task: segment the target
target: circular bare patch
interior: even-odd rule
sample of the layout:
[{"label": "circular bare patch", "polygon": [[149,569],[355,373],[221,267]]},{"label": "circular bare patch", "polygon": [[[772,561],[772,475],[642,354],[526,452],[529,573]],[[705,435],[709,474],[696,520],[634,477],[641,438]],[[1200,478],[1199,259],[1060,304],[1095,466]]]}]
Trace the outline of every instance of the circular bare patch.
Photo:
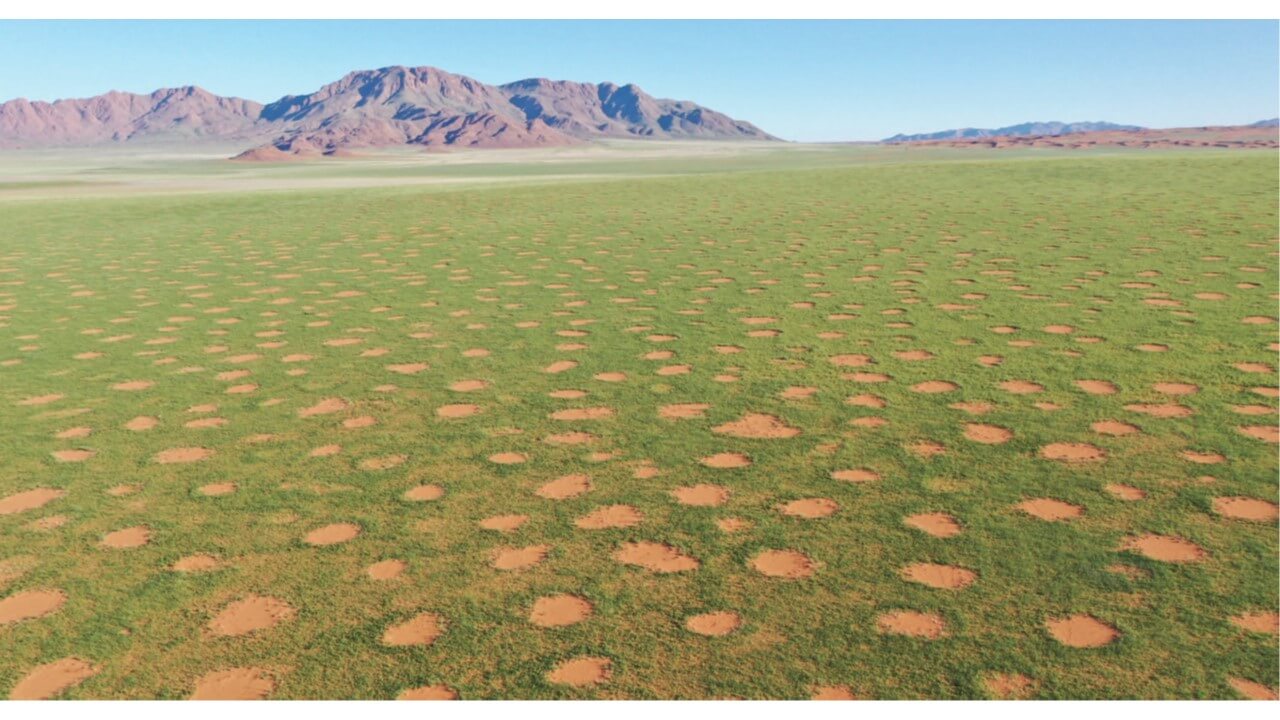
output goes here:
[{"label": "circular bare patch", "polygon": [[575,624],[584,620],[592,613],[592,604],[577,596],[565,594],[542,597],[535,601],[528,620],[535,625],[542,627],[562,627]]},{"label": "circular bare patch", "polygon": [[350,523],[335,523],[311,531],[305,537],[305,542],[314,546],[326,546],[343,543],[352,540],[360,534],[360,526]]},{"label": "circular bare patch", "polygon": [[79,684],[100,670],[89,662],[73,657],[68,657],[35,667],[15,685],[8,696],[10,700],[44,700],[53,698],[66,690]]},{"label": "circular bare patch", "polygon": [[977,576],[973,571],[963,568],[953,566],[929,563],[916,563],[903,568],[900,573],[904,580],[939,589],[960,589],[968,586],[976,580]]},{"label": "circular bare patch", "polygon": [[1152,385],[1155,391],[1163,394],[1177,396],[1188,395],[1198,393],[1199,387],[1193,384],[1177,382],[1159,382]]},{"label": "circular bare patch", "polygon": [[181,558],[172,565],[172,569],[178,572],[189,573],[206,572],[217,568],[219,564],[218,560],[210,555],[202,554],[196,554]]},{"label": "circular bare patch", "polygon": [[1275,635],[1280,632],[1280,614],[1274,611],[1255,611],[1242,613],[1228,618],[1232,624],[1246,631],[1258,633]]},{"label": "circular bare patch", "polygon": [[428,368],[427,363],[417,363],[394,364],[386,366],[386,370],[395,373],[409,375],[416,374],[425,370]]},{"label": "circular bare patch", "polygon": [[565,421],[571,421],[594,420],[610,418],[614,416],[614,409],[607,407],[595,407],[591,408],[568,409],[557,411],[551,414],[551,419]]},{"label": "circular bare patch", "polygon": [[1102,380],[1079,380],[1074,384],[1083,391],[1089,394],[1100,395],[1108,395],[1115,394],[1118,390],[1116,386],[1111,382]]},{"label": "circular bare patch", "polygon": [[1016,506],[1017,509],[1040,520],[1051,522],[1074,519],[1082,515],[1084,511],[1082,507],[1051,498],[1037,498],[1023,501]]},{"label": "circular bare patch", "polygon": [[780,506],[780,511],[786,515],[806,519],[815,519],[827,517],[833,514],[839,509],[839,505],[833,500],[826,498],[808,498],[791,501]]},{"label": "circular bare patch", "polygon": [[508,533],[516,531],[527,522],[529,518],[527,515],[515,514],[507,514],[487,518],[478,523],[482,529],[499,532]]},{"label": "circular bare patch", "polygon": [[66,595],[61,590],[26,590],[0,600],[0,626],[7,625],[46,616],[60,609],[66,600]]},{"label": "circular bare patch", "polygon": [[756,413],[747,413],[741,419],[714,427],[713,432],[735,437],[755,439],[781,439],[794,437],[800,434],[800,429],[788,426],[775,416]]},{"label": "circular bare patch", "polygon": [[558,374],[575,368],[579,365],[576,361],[568,360],[560,360],[552,363],[544,368],[542,372],[553,374]]},{"label": "circular bare patch", "polygon": [[687,618],[684,625],[687,630],[696,634],[714,637],[720,637],[728,635],[740,627],[741,620],[737,613],[730,611],[719,611],[695,615]]},{"label": "circular bare patch", "polygon": [[614,555],[615,560],[624,564],[639,566],[657,573],[672,573],[696,570],[699,566],[700,562],[665,544],[650,542],[628,542],[622,544]]},{"label": "circular bare patch", "polygon": [[132,419],[123,426],[130,431],[139,432],[146,431],[154,428],[160,423],[155,417],[139,416]]},{"label": "circular bare patch", "polygon": [[594,379],[602,382],[615,383],[627,381],[627,377],[626,373],[620,372],[603,372],[594,375]]},{"label": "circular bare patch", "polygon": [[1271,443],[1280,443],[1280,428],[1275,425],[1257,425],[1255,426],[1244,426],[1236,428],[1238,432],[1248,437]]},{"label": "circular bare patch", "polygon": [[1115,498],[1125,501],[1138,501],[1146,498],[1146,493],[1141,489],[1128,485],[1113,483],[1105,485],[1104,489]]},{"label": "circular bare patch", "polygon": [[150,530],[143,526],[136,526],[112,532],[105,535],[99,544],[103,547],[113,549],[130,549],[140,547],[147,544],[150,539]]},{"label": "circular bare patch", "polygon": [[1279,698],[1276,691],[1260,683],[1245,679],[1232,677],[1227,680],[1230,686],[1243,696],[1251,700],[1274,701]]},{"label": "circular bare patch", "polygon": [[396,647],[426,645],[432,644],[444,631],[442,619],[434,613],[424,612],[407,621],[392,626],[386,629],[382,637],[382,644],[389,646]]},{"label": "circular bare patch", "polygon": [[1067,463],[1095,462],[1103,460],[1106,456],[1105,450],[1086,443],[1053,443],[1040,448],[1039,454],[1042,458]]},{"label": "circular bare patch", "polygon": [[766,550],[755,556],[751,562],[752,567],[758,572],[769,577],[773,577],[789,579],[798,579],[812,576],[816,569],[816,564],[806,555],[797,551],[789,550]]},{"label": "circular bare patch", "polygon": [[228,605],[208,623],[209,630],[216,636],[241,636],[270,628],[281,622],[292,619],[296,611],[287,603],[272,597],[251,595]]},{"label": "circular bare patch", "polygon": [[707,467],[721,469],[729,469],[742,468],[751,465],[751,461],[749,457],[740,453],[725,452],[712,455],[698,460],[701,464]]},{"label": "circular bare patch", "polygon": [[213,450],[197,447],[180,447],[161,451],[153,456],[153,461],[159,464],[176,464],[196,462],[208,458],[214,454]]},{"label": "circular bare patch", "polygon": [[391,455],[369,458],[361,461],[359,465],[360,469],[377,471],[390,469],[398,466],[402,464],[407,460],[407,456],[402,454]]},{"label": "circular bare patch", "polygon": [[1034,382],[1019,380],[1012,380],[999,383],[999,387],[1007,392],[1014,394],[1031,394],[1038,393],[1044,390],[1043,386]]},{"label": "circular bare patch", "polygon": [[609,505],[593,511],[572,522],[578,527],[585,530],[601,530],[611,528],[629,528],[633,525],[639,525],[645,518],[639,511],[629,505]]},{"label": "circular bare patch", "polygon": [[723,505],[729,497],[728,489],[718,485],[704,483],[692,486],[677,488],[671,491],[671,495],[682,505],[704,507],[711,507]]},{"label": "circular bare patch", "polygon": [[572,687],[586,687],[603,683],[608,681],[611,675],[611,663],[607,658],[589,657],[580,657],[561,662],[551,671],[546,676],[547,681],[554,684],[565,685]]},{"label": "circular bare patch", "polygon": [[1266,500],[1239,496],[1221,497],[1212,499],[1212,507],[1216,513],[1225,517],[1255,522],[1275,522],[1278,516],[1278,509],[1276,504]]},{"label": "circular bare patch", "polygon": [[0,499],[0,515],[9,515],[39,508],[66,495],[66,490],[48,488],[37,488],[21,492]]},{"label": "circular bare patch", "polygon": [[924,394],[935,394],[951,392],[956,390],[960,387],[953,382],[938,380],[932,380],[919,383],[910,387],[911,391]]},{"label": "circular bare patch", "polygon": [[962,527],[954,517],[944,512],[934,512],[913,515],[904,519],[905,524],[932,536],[942,538],[947,538],[957,535],[962,532]]},{"label": "circular bare patch", "polygon": [[136,380],[134,381],[128,381],[117,383],[111,386],[113,390],[122,391],[138,391],[145,390],[153,386],[155,382],[142,380]]},{"label": "circular bare patch", "polygon": [[189,699],[193,700],[263,700],[275,689],[275,682],[264,670],[254,667],[245,667],[211,672],[206,674],[197,681],[195,689]]},{"label": "circular bare patch", "polygon": [[836,470],[831,473],[831,477],[836,480],[845,482],[860,483],[870,482],[879,480],[881,476],[875,471],[863,468],[854,469]]},{"label": "circular bare patch", "polygon": [[525,569],[539,564],[545,557],[550,548],[546,544],[521,548],[500,548],[494,553],[491,564],[495,569],[511,571]]},{"label": "circular bare patch", "polygon": [[1183,538],[1153,534],[1127,538],[1121,545],[1120,549],[1136,552],[1150,559],[1164,562],[1177,563],[1197,562],[1206,558],[1207,554],[1201,547]]},{"label": "circular bare patch", "polygon": [[1104,646],[1114,641],[1120,635],[1114,628],[1089,615],[1079,614],[1068,617],[1046,620],[1046,627],[1053,638],[1063,645],[1076,648],[1092,648]]},{"label": "circular bare patch", "polygon": [[810,699],[814,701],[850,701],[858,699],[847,685],[833,685],[831,686],[818,686],[813,689]]},{"label": "circular bare patch", "polygon": [[390,580],[399,577],[407,567],[407,564],[403,561],[395,559],[389,559],[372,564],[366,568],[366,572],[369,577],[375,580]]},{"label": "circular bare patch", "polygon": [[1091,425],[1091,429],[1096,433],[1109,436],[1120,437],[1135,434],[1140,432],[1139,428],[1130,424],[1114,420],[1097,421]]},{"label": "circular bare patch", "polygon": [[421,502],[437,500],[444,495],[444,489],[438,485],[430,484],[424,484],[405,491],[402,496],[406,500],[414,502]]},{"label": "circular bare patch", "polygon": [[1191,408],[1174,403],[1164,404],[1126,404],[1125,409],[1133,412],[1147,415],[1157,418],[1181,418],[1193,416],[1194,412]]},{"label": "circular bare patch", "polygon": [[475,379],[469,379],[455,382],[449,385],[449,389],[454,392],[462,393],[479,391],[487,388],[489,384],[487,381]]},{"label": "circular bare patch", "polygon": [[459,699],[457,691],[445,685],[439,684],[408,689],[401,692],[396,699],[407,701],[446,701]]},{"label": "circular bare patch", "polygon": [[521,453],[511,452],[495,453],[489,456],[488,460],[494,464],[505,465],[520,464],[527,461],[527,456]]},{"label": "circular bare patch", "polygon": [[224,496],[235,492],[237,488],[236,484],[231,482],[225,482],[223,483],[213,483],[202,486],[197,490],[201,494],[210,497]]},{"label": "circular bare patch", "polygon": [[863,367],[872,364],[873,360],[870,356],[861,354],[841,354],[829,357],[829,361],[834,365],[838,367]]},{"label": "circular bare patch", "polygon": [[983,444],[1001,444],[1007,442],[1013,437],[1013,433],[1005,428],[993,425],[970,423],[965,425],[965,437],[971,441]]},{"label": "circular bare patch", "polygon": [[71,449],[67,450],[52,451],[51,455],[60,462],[81,462],[90,459],[96,454],[95,451],[86,449]]},{"label": "circular bare patch", "polygon": [[1035,681],[1024,675],[1016,673],[998,673],[987,676],[983,681],[984,687],[991,696],[997,699],[1010,700],[1028,699],[1033,695],[1036,685]]},{"label": "circular bare patch", "polygon": [[451,419],[469,417],[480,412],[480,407],[473,404],[449,404],[437,408],[435,412],[438,417],[447,419]]},{"label": "circular bare patch", "polygon": [[935,614],[904,610],[885,613],[880,615],[877,620],[877,626],[880,632],[887,634],[933,639],[946,635],[946,624],[942,617]]},{"label": "circular bare patch", "polygon": [[582,474],[569,474],[547,483],[534,492],[540,497],[553,500],[560,500],[572,498],[587,492],[592,488],[589,476]]},{"label": "circular bare patch", "polygon": [[1214,452],[1202,452],[1190,450],[1184,450],[1179,455],[1185,460],[1197,464],[1219,464],[1226,460],[1225,456]]}]

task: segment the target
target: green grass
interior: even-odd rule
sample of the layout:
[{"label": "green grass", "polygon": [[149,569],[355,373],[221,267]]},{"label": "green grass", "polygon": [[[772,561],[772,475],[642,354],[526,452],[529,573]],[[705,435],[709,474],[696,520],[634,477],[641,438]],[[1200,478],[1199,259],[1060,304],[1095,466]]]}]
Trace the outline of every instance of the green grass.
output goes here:
[{"label": "green grass", "polygon": [[[1277,449],[1235,430],[1277,418],[1236,414],[1232,405],[1276,405],[1250,389],[1277,386],[1275,373],[1244,374],[1235,362],[1275,363],[1276,323],[1242,324],[1243,317],[1276,317],[1277,172],[1274,152],[948,160],[737,172],[436,193],[413,188],[7,202],[0,220],[0,498],[33,487],[65,488],[68,495],[40,509],[0,517],[0,598],[33,587],[65,590],[66,606],[48,617],[0,627],[0,692],[40,663],[76,655],[102,668],[67,698],[182,698],[209,669],[255,665],[275,676],[277,698],[389,698],[412,686],[445,683],[465,698],[801,698],[832,684],[875,698],[984,698],[990,673],[1023,673],[1041,698],[1235,698],[1228,677],[1276,686],[1276,637],[1243,632],[1227,621],[1239,612],[1277,609],[1277,527],[1222,518],[1210,509],[1215,496],[1276,497]],[[227,603],[252,592],[275,596],[298,610],[293,620],[244,638],[211,637],[205,625]],[[614,562],[612,552],[631,539],[668,543],[701,561],[698,571],[662,576]],[[1064,648],[1045,631],[1045,619],[1086,612],[1117,628],[1120,639],[1101,649]],[[1187,538],[1207,551],[1204,562],[1170,565],[1117,549],[1125,537],[1150,532]],[[586,622],[542,630],[525,619],[535,598],[560,591],[581,595],[596,607]],[[875,618],[894,608],[938,613],[949,635],[931,641],[880,634]],[[963,566],[979,574],[973,586],[949,592],[903,582],[899,568],[921,560]],[[611,659],[610,682],[580,691],[546,682],[556,662],[583,654]],[[447,630],[431,647],[383,647],[382,630],[423,610],[440,614]],[[710,431],[746,412],[771,413],[804,432],[794,439],[747,440]],[[764,578],[748,565],[761,549],[799,549],[820,564],[812,579]],[[573,519],[614,502],[636,506],[646,519],[633,528],[585,532]],[[685,632],[683,618],[711,610],[736,610],[744,626],[723,639]],[[496,546],[550,545],[546,561],[519,573],[489,567]],[[1012,507],[1031,497],[1054,497],[1085,508],[1071,522],[1039,522]],[[943,541],[904,526],[903,517],[928,510],[953,513],[966,530]],[[1052,442],[1088,442],[1108,452],[1102,463],[1063,464],[1036,456]],[[826,359],[840,353],[867,353],[890,382],[860,385]],[[705,481],[731,490],[724,507],[681,507],[669,491]],[[564,473],[589,473],[593,491],[555,503],[532,491]],[[833,498],[841,510],[824,520],[785,518],[776,505],[804,497]],[[304,544],[307,531],[337,521],[361,525],[357,540],[324,549]],[[130,551],[99,548],[104,533],[138,524],[152,529],[151,544]],[[155,452],[184,445],[214,449],[214,457],[185,466],[152,463]],[[965,422],[996,424],[1015,432],[1008,444],[982,445],[964,439]],[[173,573],[171,563],[197,551],[219,556],[223,567],[207,574]],[[696,459],[724,450],[748,453],[754,464],[738,471],[704,468]],[[564,423],[548,418],[557,408],[613,407],[614,419]],[[1152,419],[1124,406],[1169,401],[1194,409],[1188,418]],[[480,519],[513,512],[530,517],[511,537],[479,529]],[[705,419],[661,420],[657,409],[678,402],[710,403]],[[409,563],[400,580],[373,582],[363,568],[388,557]],[[299,419],[298,410],[333,396],[352,404],[340,414]],[[1089,430],[1102,418],[1134,423],[1142,434],[1112,439]],[[209,403],[226,426],[191,430],[189,407]],[[590,446],[549,446],[542,438],[574,429],[598,436]],[[446,488],[442,500],[413,504],[400,494],[427,481]],[[856,486],[829,477],[840,468],[874,468],[882,479]],[[434,409],[462,401],[481,405],[481,415],[443,422]],[[1170,400],[1150,388],[1158,381],[1195,383],[1199,393]],[[409,461],[386,471],[361,470],[362,459],[401,452]],[[1073,385],[1079,378],[1112,380],[1117,395],[1087,395]],[[1109,482],[1142,488],[1147,499],[1124,503],[1103,490]],[[941,396],[911,392],[911,385],[941,378],[961,387]],[[1040,394],[1010,395],[997,384],[1015,378],[1044,385]],[[83,463],[57,463],[50,453],[75,446],[97,452]],[[1184,449],[1221,453],[1226,463],[1198,466],[1179,457]],[[924,439],[944,444],[946,454],[923,460],[906,447]],[[504,450],[527,453],[527,464],[499,467],[485,458]],[[961,401],[993,403],[981,419],[947,407]],[[750,520],[751,529],[727,535],[714,522],[729,516]],[[133,433],[122,426],[139,414],[159,418],[156,429]],[[885,398],[882,411],[845,404],[860,392]],[[197,487],[234,481],[235,494],[204,498]],[[819,388],[809,401],[779,398],[792,385]],[[428,363],[416,376],[387,372],[389,363]],[[460,379],[488,380],[481,392],[450,392]],[[928,349],[933,360],[906,363],[894,351]],[[127,379],[156,383],[140,393],[111,390]],[[663,470],[655,479],[632,477],[642,459]],[[554,376],[540,369],[563,358],[580,366]],[[91,426],[89,438],[57,440],[59,430]],[[48,406],[18,405],[25,397],[64,394]],[[547,396],[566,387],[590,392],[578,401]],[[347,430],[341,420],[368,415],[377,425]],[[1144,571],[1133,579],[1106,570],[1119,562]],[[660,366],[690,364],[687,375],[657,376]],[[888,421],[877,429],[848,424],[870,414]],[[143,488],[122,498],[104,492],[124,482]],[[627,373],[622,384],[593,380],[607,370]],[[308,457],[325,444],[341,444],[338,456]],[[31,525],[52,515],[67,521],[53,530]],[[1049,324],[1073,325],[1073,336],[1042,332]],[[1137,352],[1140,343],[1168,344],[1166,353]],[[778,319],[765,327],[740,322],[751,315]],[[981,355],[1003,356],[997,368],[978,365]]]}]

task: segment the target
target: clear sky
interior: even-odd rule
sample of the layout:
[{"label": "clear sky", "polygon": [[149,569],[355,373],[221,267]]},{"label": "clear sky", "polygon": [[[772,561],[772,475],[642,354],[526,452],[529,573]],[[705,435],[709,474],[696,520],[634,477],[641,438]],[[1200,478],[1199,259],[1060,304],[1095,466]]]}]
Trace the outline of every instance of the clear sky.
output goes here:
[{"label": "clear sky", "polygon": [[0,21],[0,100],[22,97],[43,100],[94,95],[113,89],[147,93],[159,87],[196,84],[218,93],[263,101],[310,91],[351,71],[393,65],[432,65],[493,84],[531,77],[637,84],[655,96],[693,100],[795,141],[862,140],[963,126],[992,127],[1032,120],[1104,120],[1156,127],[1246,123],[1280,115],[1280,24],[1268,21],[1003,22],[849,21],[565,22],[359,21],[24,22]]}]

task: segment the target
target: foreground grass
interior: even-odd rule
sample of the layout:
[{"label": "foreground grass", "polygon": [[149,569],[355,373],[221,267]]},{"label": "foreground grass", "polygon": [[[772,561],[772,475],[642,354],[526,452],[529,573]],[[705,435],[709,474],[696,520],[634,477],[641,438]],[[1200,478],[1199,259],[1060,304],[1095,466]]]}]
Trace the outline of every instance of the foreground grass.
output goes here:
[{"label": "foreground grass", "polygon": [[[1275,687],[1275,635],[1240,630],[1229,617],[1277,609],[1277,528],[1218,516],[1214,497],[1276,498],[1276,448],[1236,428],[1275,425],[1276,164],[1272,153],[869,166],[427,194],[415,189],[8,203],[0,223],[0,498],[35,487],[64,489],[67,495],[37,510],[0,516],[0,597],[39,587],[65,591],[66,605],[47,617],[0,626],[0,690],[42,663],[74,655],[101,668],[66,697],[185,697],[210,669],[256,666],[275,679],[274,698],[390,698],[411,687],[443,683],[465,698],[802,698],[831,685],[876,698],[987,698],[993,674],[1022,674],[1038,698],[1233,698],[1232,677]],[[245,637],[215,637],[206,626],[226,604],[251,593],[283,599],[297,611],[291,620]],[[700,561],[697,571],[660,575],[613,560],[625,541],[663,542]],[[1120,633],[1104,648],[1066,648],[1046,632],[1046,620],[1083,612]],[[1186,538],[1207,554],[1200,562],[1166,563],[1118,549],[1125,538],[1149,533]],[[594,605],[587,621],[555,630],[527,621],[536,598],[570,592]],[[947,634],[931,640],[880,633],[877,616],[899,608],[938,614]],[[750,561],[763,549],[796,549],[817,563],[813,577],[791,581],[757,574]],[[430,646],[386,647],[384,629],[425,610],[439,614],[446,631]],[[970,587],[946,591],[903,581],[899,570],[918,561],[960,566],[978,574]],[[609,681],[579,690],[547,681],[552,666],[578,655],[610,659]],[[711,431],[750,412],[771,414],[802,433],[789,439],[742,439]],[[634,506],[645,519],[631,528],[581,530],[574,519],[613,503]],[[738,612],[743,626],[723,638],[685,631],[685,617],[718,609]],[[495,547],[549,546],[540,565],[511,573],[490,566]],[[1054,498],[1084,509],[1071,521],[1042,522],[1013,507],[1027,498]],[[955,516],[964,532],[942,540],[905,526],[904,517],[937,510]],[[1101,462],[1066,464],[1037,455],[1049,443],[1086,443],[1106,451]],[[705,482],[729,489],[721,507],[681,506],[670,491]],[[590,475],[592,491],[555,502],[533,491],[570,472]],[[808,521],[781,514],[780,503],[822,497],[840,505],[833,516]],[[310,530],[339,521],[360,526],[357,539],[323,548],[303,542]],[[151,542],[127,551],[99,546],[109,531],[147,526]],[[1011,429],[1008,443],[987,445],[965,439],[966,422]],[[203,446],[215,454],[194,464],[156,464],[158,451]],[[171,564],[197,552],[222,561],[211,573],[174,573]],[[673,403],[707,403],[703,418],[662,420],[658,409]],[[722,451],[749,455],[743,469],[708,469],[697,460]],[[529,520],[510,535],[479,528],[482,519],[514,513]],[[364,569],[387,558],[408,564],[401,578],[376,582]],[[1155,419],[1125,406],[1178,403],[1189,416]],[[554,411],[610,407],[613,418],[560,422]],[[1142,432],[1114,438],[1090,430],[1098,420],[1124,420]],[[347,401],[342,412],[303,418],[298,412],[328,397]],[[405,502],[404,491],[428,482],[445,491],[433,502]],[[574,430],[593,434],[587,445],[550,445],[545,438]],[[475,403],[479,415],[441,420],[437,407]],[[879,481],[839,482],[832,471],[871,468]],[[1194,394],[1169,398],[1152,387],[1170,381],[1197,386]],[[1104,489],[1114,483],[1141,489],[1145,499],[1125,502]],[[1044,390],[1023,396],[1000,389],[1010,379],[1038,383]],[[869,354],[870,367],[836,367],[829,356]],[[1085,394],[1075,381],[1109,380],[1116,394]],[[78,447],[95,453],[81,462],[59,462],[51,453]],[[938,395],[910,389],[936,379],[958,386]],[[406,455],[391,469],[367,469],[366,459]],[[208,498],[199,487],[234,482],[234,493]],[[1222,455],[1215,465],[1187,461],[1184,450]],[[846,403],[864,393],[883,399],[882,410]],[[495,465],[489,456],[523,452],[525,464]],[[949,407],[959,402],[992,405],[981,417]],[[151,431],[125,429],[139,415],[159,419]],[[749,527],[727,534],[716,523],[732,516]],[[474,378],[486,388],[456,393],[449,385]],[[913,449],[926,440],[946,448],[930,458]],[[567,358],[579,365],[556,375],[542,369]],[[187,427],[203,416],[225,419],[219,428]],[[806,400],[781,396],[793,387],[816,389]],[[413,375],[387,369],[415,362],[429,366]],[[128,380],[154,383],[141,391],[112,389]],[[548,396],[565,388],[587,391],[579,400]],[[923,362],[894,355],[927,349]],[[1233,406],[1269,406],[1247,417]],[[83,426],[88,437],[54,437]]]}]

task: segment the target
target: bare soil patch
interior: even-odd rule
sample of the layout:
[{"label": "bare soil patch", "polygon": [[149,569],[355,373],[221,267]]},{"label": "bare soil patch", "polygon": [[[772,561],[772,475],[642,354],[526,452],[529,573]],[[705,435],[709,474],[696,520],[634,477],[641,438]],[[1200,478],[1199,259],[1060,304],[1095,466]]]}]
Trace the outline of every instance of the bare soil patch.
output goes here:
[{"label": "bare soil patch", "polygon": [[607,658],[591,657],[580,657],[561,662],[547,674],[546,678],[550,683],[575,687],[586,687],[603,683],[608,681],[611,675],[611,663]]},{"label": "bare soil patch", "polygon": [[210,621],[208,627],[212,634],[218,636],[241,636],[270,628],[282,622],[292,619],[297,612],[287,603],[274,597],[250,595],[228,605]]},{"label": "bare soil patch", "polygon": [[686,618],[684,625],[689,632],[710,637],[720,637],[728,635],[738,629],[741,625],[741,619],[737,613],[730,611],[720,611],[700,614]]},{"label": "bare soil patch", "polygon": [[1051,498],[1036,498],[1023,501],[1016,506],[1017,509],[1040,520],[1051,522],[1074,519],[1083,515],[1083,509],[1079,506]]},{"label": "bare soil patch", "polygon": [[702,507],[713,507],[722,505],[728,500],[729,492],[726,487],[706,483],[697,485],[677,488],[671,491],[671,495],[682,505]]},{"label": "bare soil patch", "polygon": [[1229,518],[1257,522],[1276,522],[1278,515],[1278,508],[1276,504],[1268,500],[1239,496],[1213,498],[1212,504],[1213,510],[1218,514]]},{"label": "bare soil patch", "polygon": [[581,622],[591,615],[593,609],[591,603],[577,596],[566,594],[560,594],[542,597],[535,601],[529,616],[529,621],[540,627],[564,627]]},{"label": "bare soil patch", "polygon": [[8,696],[10,700],[45,700],[53,698],[96,674],[100,670],[91,663],[74,657],[69,657],[40,665],[32,669],[13,687]]},{"label": "bare soil patch", "polygon": [[264,700],[275,689],[275,682],[264,670],[254,667],[243,667],[211,672],[203,676],[197,681],[195,689],[189,699],[193,700]]},{"label": "bare soil patch", "polygon": [[1172,563],[1180,563],[1199,562],[1207,557],[1207,553],[1199,546],[1183,538],[1153,534],[1147,534],[1139,536],[1131,537],[1122,542],[1120,549],[1135,552],[1153,560]]},{"label": "bare soil patch", "polygon": [[650,542],[627,542],[620,545],[614,556],[615,560],[623,564],[639,566],[656,573],[675,573],[696,570],[700,565],[699,561],[665,544]]},{"label": "bare soil patch", "polygon": [[388,627],[384,632],[382,638],[382,644],[393,647],[423,646],[432,644],[444,631],[443,621],[437,614],[430,612],[422,612],[409,620]]},{"label": "bare soil patch", "polygon": [[1075,648],[1094,648],[1104,646],[1114,641],[1120,635],[1113,627],[1089,615],[1078,614],[1067,617],[1046,620],[1046,627],[1053,638],[1063,645]]},{"label": "bare soil patch", "polygon": [[805,554],[792,550],[766,550],[755,556],[751,561],[751,566],[758,572],[769,577],[789,579],[800,579],[812,576],[816,570],[816,564]]},{"label": "bare soil patch", "polygon": [[0,499],[0,515],[9,515],[40,508],[52,501],[62,498],[67,494],[65,490],[49,488],[36,488],[31,490],[16,493]]},{"label": "bare soil patch", "polygon": [[972,571],[964,568],[946,565],[930,563],[917,563],[903,567],[900,573],[904,580],[939,589],[960,589],[969,586],[977,579],[977,575]]},{"label": "bare soil patch", "polygon": [[946,625],[944,619],[935,614],[904,610],[882,613],[877,620],[877,626],[880,632],[887,634],[902,635],[927,639],[936,639],[946,635]]}]

